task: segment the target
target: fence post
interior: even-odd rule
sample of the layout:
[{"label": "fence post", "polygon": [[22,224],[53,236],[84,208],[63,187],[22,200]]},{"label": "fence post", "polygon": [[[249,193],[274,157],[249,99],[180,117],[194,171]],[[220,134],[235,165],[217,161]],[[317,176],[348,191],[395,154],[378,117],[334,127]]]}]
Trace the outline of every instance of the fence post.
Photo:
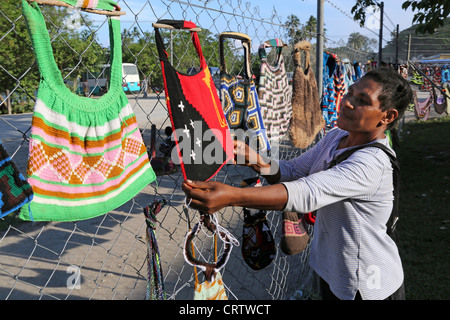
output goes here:
[{"label": "fence post", "polygon": [[407,62],[408,63],[410,59],[410,55],[411,43],[411,34],[408,34],[408,41],[407,56],[406,58]]},{"label": "fence post", "polygon": [[395,58],[395,62],[398,66],[399,62],[398,58],[399,44],[399,24],[397,24],[396,27],[396,49]]},{"label": "fence post", "polygon": [[384,7],[384,2],[382,2],[378,5],[380,6],[380,22],[379,39],[379,43],[378,62],[377,67],[380,68],[382,63],[382,55],[383,37],[383,25]]},{"label": "fence post", "polygon": [[10,91],[8,88],[6,91],[6,104],[9,116],[11,114],[12,114],[11,100],[10,95]]},{"label": "fence post", "polygon": [[323,69],[323,43],[324,21],[323,16],[324,18],[324,0],[317,0],[317,31],[316,54],[316,75],[319,97],[323,96],[322,95]]}]

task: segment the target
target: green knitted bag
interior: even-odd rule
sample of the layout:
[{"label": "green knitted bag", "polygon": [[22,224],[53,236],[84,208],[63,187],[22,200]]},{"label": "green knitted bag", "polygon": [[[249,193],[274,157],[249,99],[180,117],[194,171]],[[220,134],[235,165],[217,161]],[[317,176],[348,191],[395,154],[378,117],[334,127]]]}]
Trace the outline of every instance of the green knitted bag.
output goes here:
[{"label": "green knitted bag", "polygon": [[34,109],[30,139],[27,176],[35,194],[30,209],[23,207],[19,217],[25,220],[46,221],[75,221],[95,217],[115,209],[128,201],[156,178],[149,161],[147,152],[134,113],[122,88],[122,61],[120,20],[116,17],[108,17],[111,47],[111,73],[109,91],[98,99],[78,96],[70,91],[65,84],[55,62],[49,35],[39,5],[22,0],[23,11],[31,38],[41,77],[36,103]]}]

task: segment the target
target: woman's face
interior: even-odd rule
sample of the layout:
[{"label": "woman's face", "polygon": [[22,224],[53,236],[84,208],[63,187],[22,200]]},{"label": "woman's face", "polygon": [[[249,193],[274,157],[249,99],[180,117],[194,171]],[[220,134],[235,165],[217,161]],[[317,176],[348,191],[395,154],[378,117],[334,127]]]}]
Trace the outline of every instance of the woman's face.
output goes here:
[{"label": "woman's face", "polygon": [[381,121],[386,114],[386,111],[382,111],[378,100],[378,96],[381,88],[379,84],[373,80],[363,77],[349,87],[348,92],[341,101],[339,115],[337,122],[338,127],[349,132],[358,132],[367,133],[378,129],[382,125]]}]

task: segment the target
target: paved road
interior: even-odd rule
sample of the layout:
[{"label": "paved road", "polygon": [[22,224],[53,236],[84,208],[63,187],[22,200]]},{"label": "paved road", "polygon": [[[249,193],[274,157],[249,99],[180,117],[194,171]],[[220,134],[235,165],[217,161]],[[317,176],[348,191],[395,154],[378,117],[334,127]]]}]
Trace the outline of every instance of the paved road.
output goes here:
[{"label": "paved road", "polygon": [[168,117],[168,112],[166,108],[165,98],[164,94],[161,95],[151,94],[147,98],[143,98],[142,95],[136,96],[128,95],[129,101],[134,111],[140,128],[142,129],[149,128],[150,124],[149,123],[157,125],[158,130],[162,126],[170,125],[170,121]]},{"label": "paved road", "polygon": [[[148,95],[148,98],[143,98],[142,95],[138,96],[128,95],[129,101],[136,115],[140,128],[144,129],[150,127],[149,122],[156,124],[157,128],[159,128],[163,125],[169,125],[170,123],[165,105],[164,94],[159,97],[156,94]],[[28,137],[31,124],[32,114],[28,112],[27,114],[5,115],[0,115],[0,139],[3,141],[13,141],[19,139],[23,139],[24,134]]]},{"label": "paved road", "polygon": [[[129,101],[135,113],[140,129],[150,130],[151,124],[155,124],[158,129],[162,129],[170,124],[166,107],[164,95],[158,96],[155,94],[151,94],[147,98],[143,98],[142,95],[128,95]],[[19,140],[23,140],[24,136],[28,137],[31,124],[32,113],[27,114],[9,115],[0,115],[0,139],[4,142],[11,142]],[[407,122],[416,119],[413,112],[407,112],[405,115],[405,121]],[[442,116],[435,113],[434,108],[431,108],[430,118]],[[424,98],[427,93],[419,93],[419,98]]]}]

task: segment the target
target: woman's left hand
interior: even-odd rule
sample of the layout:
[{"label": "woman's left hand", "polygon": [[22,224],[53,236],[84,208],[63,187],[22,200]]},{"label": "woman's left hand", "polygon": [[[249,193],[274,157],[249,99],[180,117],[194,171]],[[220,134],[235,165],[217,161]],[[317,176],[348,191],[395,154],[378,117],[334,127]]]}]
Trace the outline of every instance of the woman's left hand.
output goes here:
[{"label": "woman's left hand", "polygon": [[187,203],[193,208],[206,213],[211,214],[227,206],[232,205],[233,201],[233,195],[236,194],[237,188],[215,181],[206,182],[200,181],[195,181],[185,180],[182,185],[182,189],[185,193],[187,197]]}]

